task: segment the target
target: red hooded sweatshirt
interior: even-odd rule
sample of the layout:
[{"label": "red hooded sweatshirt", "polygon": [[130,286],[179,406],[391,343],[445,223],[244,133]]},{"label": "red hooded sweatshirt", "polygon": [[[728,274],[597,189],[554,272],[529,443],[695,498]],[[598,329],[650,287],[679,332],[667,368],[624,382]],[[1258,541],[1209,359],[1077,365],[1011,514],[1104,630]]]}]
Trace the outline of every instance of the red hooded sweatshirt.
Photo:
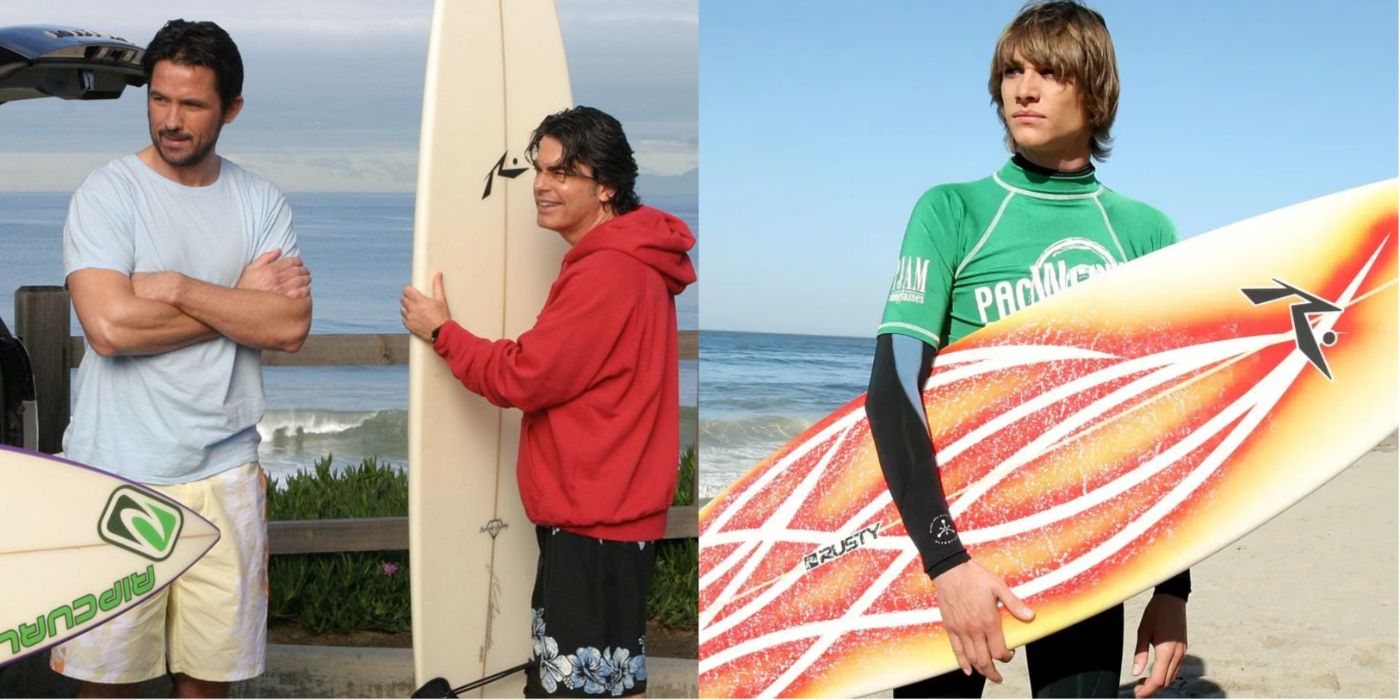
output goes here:
[{"label": "red hooded sweatshirt", "polygon": [[515,341],[482,339],[452,321],[443,326],[434,347],[464,386],[498,406],[523,410],[517,468],[519,488],[526,513],[532,522],[602,539],[627,541],[660,540],[677,479],[679,451],[679,411],[677,327],[674,297],[697,278],[687,253],[695,239],[682,220],[653,208],[643,207],[595,226],[564,256],[562,268],[533,327]]}]

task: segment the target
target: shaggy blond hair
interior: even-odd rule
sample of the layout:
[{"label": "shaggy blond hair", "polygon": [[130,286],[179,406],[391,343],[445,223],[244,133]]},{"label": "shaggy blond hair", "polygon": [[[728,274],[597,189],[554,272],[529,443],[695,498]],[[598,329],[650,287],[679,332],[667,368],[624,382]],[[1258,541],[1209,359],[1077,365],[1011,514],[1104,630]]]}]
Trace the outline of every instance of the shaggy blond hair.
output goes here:
[{"label": "shaggy blond hair", "polygon": [[1103,17],[1097,12],[1073,0],[1028,3],[1003,31],[997,42],[991,66],[988,88],[1002,124],[1007,147],[1014,152],[1016,148],[1003,114],[1001,87],[1003,75],[1008,68],[1020,67],[1013,59],[1017,50],[1027,60],[1038,67],[1051,69],[1059,79],[1074,84],[1078,90],[1092,129],[1091,156],[1101,162],[1109,156],[1111,149],[1110,130],[1116,116],[1120,88],[1113,45]]}]

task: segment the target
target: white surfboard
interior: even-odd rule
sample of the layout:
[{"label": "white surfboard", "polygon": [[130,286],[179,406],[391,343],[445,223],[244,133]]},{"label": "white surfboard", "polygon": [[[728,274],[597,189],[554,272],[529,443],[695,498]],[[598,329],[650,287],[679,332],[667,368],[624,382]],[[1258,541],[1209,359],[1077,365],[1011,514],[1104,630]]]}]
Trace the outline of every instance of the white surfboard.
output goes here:
[{"label": "white surfboard", "polygon": [[[537,227],[532,191],[533,171],[523,152],[541,118],[571,105],[567,66],[552,0],[436,0],[428,53],[415,220],[412,284],[429,291],[433,274],[442,271],[452,317],[485,338],[516,337],[534,323],[567,248],[557,234]],[[525,517],[514,479],[520,412],[498,409],[462,387],[428,343],[414,339],[409,350],[409,436],[410,548],[415,673],[418,685],[440,676],[455,687],[527,661],[530,655],[530,598],[538,555],[533,526]],[[525,681],[519,674],[480,689],[485,697],[520,696]]]},{"label": "white surfboard", "polygon": [[140,485],[77,463],[34,452],[0,446],[0,589],[0,667],[88,631],[117,616],[161,590],[213,547],[221,535],[215,526],[182,505]]}]

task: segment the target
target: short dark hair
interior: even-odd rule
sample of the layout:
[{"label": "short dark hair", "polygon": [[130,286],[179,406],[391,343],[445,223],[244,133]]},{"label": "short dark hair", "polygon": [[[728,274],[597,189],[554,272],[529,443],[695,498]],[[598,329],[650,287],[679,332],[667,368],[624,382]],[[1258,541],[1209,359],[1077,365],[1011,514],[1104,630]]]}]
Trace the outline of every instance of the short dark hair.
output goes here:
[{"label": "short dark hair", "polygon": [[594,182],[614,189],[616,193],[609,203],[614,214],[623,215],[636,209],[642,204],[635,190],[638,169],[630,146],[619,122],[611,116],[593,107],[578,106],[546,116],[534,132],[526,153],[532,164],[536,157],[541,139],[547,135],[562,143],[563,155],[560,165],[568,171],[574,170],[579,163],[592,167]]},{"label": "short dark hair", "polygon": [[228,33],[216,24],[208,21],[193,22],[175,18],[167,22],[151,40],[142,59],[142,68],[149,85],[155,64],[162,60],[169,60],[178,65],[207,67],[214,72],[222,110],[227,112],[235,99],[241,95],[244,73],[240,52]]}]

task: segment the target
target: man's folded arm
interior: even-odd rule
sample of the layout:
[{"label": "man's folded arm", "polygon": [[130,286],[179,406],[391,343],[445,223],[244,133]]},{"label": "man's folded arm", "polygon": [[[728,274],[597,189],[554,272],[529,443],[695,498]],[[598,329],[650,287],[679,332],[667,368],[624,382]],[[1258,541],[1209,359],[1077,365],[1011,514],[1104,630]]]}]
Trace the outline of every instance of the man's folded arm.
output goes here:
[{"label": "man's folded arm", "polygon": [[131,279],[119,271],[95,268],[76,270],[67,277],[67,285],[76,311],[88,343],[100,356],[157,354],[218,337],[219,333],[205,324],[169,304],[136,296]]},{"label": "man's folded arm", "polygon": [[300,349],[310,331],[312,304],[310,296],[291,298],[274,292],[222,287],[174,273],[160,273],[173,278],[161,281],[155,295],[191,317],[241,345],[267,350],[294,352]]}]

